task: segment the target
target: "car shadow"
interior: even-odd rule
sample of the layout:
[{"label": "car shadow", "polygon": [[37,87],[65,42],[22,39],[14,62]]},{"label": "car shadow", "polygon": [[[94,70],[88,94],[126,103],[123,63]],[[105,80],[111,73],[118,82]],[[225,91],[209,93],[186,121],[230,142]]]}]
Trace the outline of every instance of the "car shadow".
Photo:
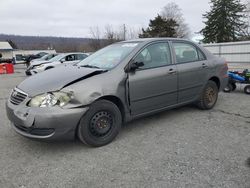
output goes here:
[{"label": "car shadow", "polygon": [[[68,152],[74,152],[82,150],[84,150],[88,151],[94,149],[94,148],[86,145],[80,142],[78,138],[76,138],[73,140],[65,141],[61,140],[48,142],[49,141],[42,141],[25,138],[19,135],[19,139],[21,139],[17,142],[23,142],[23,145],[27,146],[27,148],[32,148],[32,150],[42,151],[46,153],[52,152],[56,152],[58,151],[67,153]],[[199,109],[198,109],[192,105],[188,105],[188,106],[181,107],[165,111],[155,114],[137,119],[124,124],[120,133],[117,137],[116,140],[116,144],[119,144],[119,140],[125,138],[128,133],[129,135],[131,131],[134,132],[142,129],[146,129],[152,126],[158,126],[154,124],[154,122],[160,119],[166,119],[169,117],[174,116],[177,114],[181,113],[185,113],[186,111],[195,110],[199,111]],[[112,144],[112,141],[111,144],[107,145],[109,148]]]},{"label": "car shadow", "polygon": [[250,156],[246,161],[246,166],[250,168]]},{"label": "car shadow", "polygon": [[178,114],[182,112],[184,113],[191,110],[196,111],[194,110],[200,111],[195,105],[189,104],[191,105],[188,105],[172,109],[164,111],[147,116],[136,119],[124,124],[123,127],[122,132],[125,132],[125,134],[127,130],[134,129],[138,128],[139,125],[141,130],[142,127],[142,129],[148,126],[153,126],[151,125],[155,123],[154,122],[160,119],[167,119],[167,118],[172,116],[176,116],[176,114]]}]

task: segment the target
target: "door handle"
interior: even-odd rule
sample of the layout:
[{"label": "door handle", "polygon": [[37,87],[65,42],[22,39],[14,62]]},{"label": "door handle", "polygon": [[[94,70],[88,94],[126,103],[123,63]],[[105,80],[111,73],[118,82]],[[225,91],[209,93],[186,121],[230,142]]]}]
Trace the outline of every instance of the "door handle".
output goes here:
[{"label": "door handle", "polygon": [[204,63],[202,64],[202,68],[208,68],[208,65]]},{"label": "door handle", "polygon": [[169,68],[168,74],[176,74],[178,72],[176,70],[171,68],[170,70]]}]

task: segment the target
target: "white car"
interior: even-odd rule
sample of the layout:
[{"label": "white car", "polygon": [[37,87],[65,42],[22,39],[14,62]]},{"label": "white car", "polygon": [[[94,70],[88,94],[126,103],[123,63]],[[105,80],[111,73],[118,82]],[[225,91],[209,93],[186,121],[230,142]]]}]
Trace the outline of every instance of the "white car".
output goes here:
[{"label": "white car", "polygon": [[26,75],[33,75],[46,70],[60,66],[66,64],[72,64],[77,63],[86,58],[88,55],[84,53],[67,53],[63,54],[60,54],[47,61],[38,61],[32,62],[30,66],[28,67],[26,71]]},{"label": "white car", "polygon": [[58,55],[60,54],[52,53],[51,54],[47,54],[43,56],[40,58],[31,60],[30,63],[31,64],[32,64],[38,61],[40,62],[44,61],[48,61]]}]

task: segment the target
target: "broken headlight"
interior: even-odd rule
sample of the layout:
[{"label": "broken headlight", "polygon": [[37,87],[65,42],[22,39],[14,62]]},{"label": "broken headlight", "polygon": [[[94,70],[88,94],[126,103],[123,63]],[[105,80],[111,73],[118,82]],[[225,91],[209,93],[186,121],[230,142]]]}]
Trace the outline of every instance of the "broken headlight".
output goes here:
[{"label": "broken headlight", "polygon": [[43,67],[45,65],[43,64],[39,65],[34,66],[34,69],[37,69],[38,67],[38,69]]},{"label": "broken headlight", "polygon": [[50,107],[58,105],[58,106],[62,107],[66,105],[73,97],[72,93],[58,92],[52,92],[48,93],[36,96],[29,101],[28,106],[33,107]]}]

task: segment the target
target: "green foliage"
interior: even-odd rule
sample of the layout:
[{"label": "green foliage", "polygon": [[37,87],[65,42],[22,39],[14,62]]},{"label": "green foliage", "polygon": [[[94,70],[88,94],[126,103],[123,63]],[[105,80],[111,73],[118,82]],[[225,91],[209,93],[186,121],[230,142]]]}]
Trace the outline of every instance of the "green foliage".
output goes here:
[{"label": "green foliage", "polygon": [[205,28],[202,29],[201,32],[204,36],[204,38],[203,42],[206,43],[212,43],[237,41],[241,37],[244,35],[244,31],[246,27],[246,26],[243,20],[244,20],[245,15],[244,17],[243,11],[246,9],[245,5],[241,4],[241,0],[211,0],[211,10],[202,16],[205,20],[206,18],[205,24]]},{"label": "green foliage", "polygon": [[178,26],[177,22],[175,20],[171,19],[166,19],[158,15],[158,16],[154,18],[156,19],[150,20],[149,27],[145,30],[146,29],[142,29],[142,34],[139,34],[139,38],[143,38],[158,37],[177,37],[177,33],[176,29]]}]

